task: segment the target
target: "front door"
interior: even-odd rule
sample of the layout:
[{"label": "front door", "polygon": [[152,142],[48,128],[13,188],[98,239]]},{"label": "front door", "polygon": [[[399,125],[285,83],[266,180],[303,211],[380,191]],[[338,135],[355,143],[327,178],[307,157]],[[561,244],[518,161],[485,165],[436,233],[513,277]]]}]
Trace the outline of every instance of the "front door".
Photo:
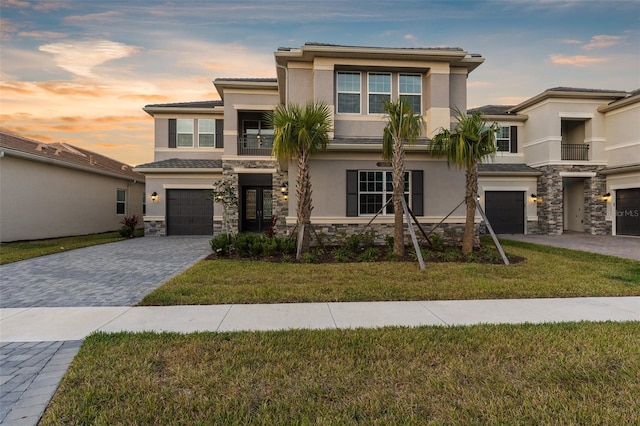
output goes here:
[{"label": "front door", "polygon": [[272,218],[273,196],[273,191],[271,187],[252,186],[243,188],[243,215],[242,232],[262,232],[270,226]]}]

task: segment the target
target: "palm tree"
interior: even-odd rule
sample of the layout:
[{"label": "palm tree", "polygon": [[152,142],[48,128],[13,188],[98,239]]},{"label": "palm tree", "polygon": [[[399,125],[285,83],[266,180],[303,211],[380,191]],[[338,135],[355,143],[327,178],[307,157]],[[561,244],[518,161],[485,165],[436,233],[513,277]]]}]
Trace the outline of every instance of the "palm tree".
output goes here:
[{"label": "palm tree", "polygon": [[310,102],[303,106],[293,104],[287,105],[279,105],[268,116],[268,121],[274,130],[273,149],[273,155],[280,160],[287,161],[297,159],[296,195],[297,199],[297,225],[299,232],[298,238],[302,240],[301,247],[297,254],[297,258],[300,258],[301,252],[307,252],[310,245],[310,219],[312,208],[310,171],[309,170],[309,156],[320,150],[325,150],[329,142],[329,134],[333,131],[331,127],[331,111],[327,104]]},{"label": "palm tree", "polygon": [[387,123],[383,132],[383,158],[391,161],[392,165],[394,224],[394,244],[393,251],[395,256],[400,257],[405,255],[402,200],[404,196],[404,176],[405,172],[404,165],[405,150],[404,145],[408,143],[414,143],[420,135],[424,126],[422,115],[414,114],[410,105],[400,98],[396,101],[386,103],[385,108],[385,118]]},{"label": "palm tree", "polygon": [[497,129],[497,123],[488,125],[482,116],[481,110],[471,115],[466,115],[456,108],[455,113],[455,126],[453,130],[443,129],[433,138],[430,145],[432,154],[439,157],[446,157],[449,166],[453,165],[460,169],[465,169],[465,191],[466,219],[461,251],[466,254],[470,253],[473,247],[475,208],[476,208],[474,197],[476,196],[478,188],[478,178],[477,165],[483,161],[487,156],[493,156],[496,150],[495,139],[495,133]]}]

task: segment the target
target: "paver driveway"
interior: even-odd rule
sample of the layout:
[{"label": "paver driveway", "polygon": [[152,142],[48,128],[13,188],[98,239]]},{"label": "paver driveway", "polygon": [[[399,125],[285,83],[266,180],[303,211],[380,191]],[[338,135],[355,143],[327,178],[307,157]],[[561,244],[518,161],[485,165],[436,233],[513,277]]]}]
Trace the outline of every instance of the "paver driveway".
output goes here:
[{"label": "paver driveway", "polygon": [[0,308],[43,307],[122,306],[129,306],[137,303],[148,293],[173,276],[179,273],[211,252],[209,243],[210,237],[147,237],[94,246],[17,262],[0,266]]}]

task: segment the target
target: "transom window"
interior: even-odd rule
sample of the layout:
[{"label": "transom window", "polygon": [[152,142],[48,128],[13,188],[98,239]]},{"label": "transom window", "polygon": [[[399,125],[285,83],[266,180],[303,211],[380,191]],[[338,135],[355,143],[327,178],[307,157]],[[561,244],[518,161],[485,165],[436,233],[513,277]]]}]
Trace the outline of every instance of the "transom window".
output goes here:
[{"label": "transom window", "polygon": [[369,112],[371,114],[380,114],[384,113],[385,104],[391,101],[391,74],[385,73],[368,73]]},{"label": "transom window", "polygon": [[[380,211],[385,203],[391,199],[393,194],[393,183],[391,171],[383,171],[361,170],[358,174],[358,185],[359,215],[374,215]],[[408,203],[410,190],[410,173],[405,171],[404,180],[404,191],[405,199]],[[389,203],[381,213],[383,215],[389,215],[394,213],[393,203]]]},{"label": "transom window", "polygon": [[194,137],[194,119],[176,119],[176,134],[177,132],[176,143],[177,147],[193,147]]},{"label": "transom window", "polygon": [[361,76],[360,72],[337,72],[337,113],[360,113]]},{"label": "transom window", "polygon": [[215,147],[215,119],[198,119],[198,147]]},{"label": "transom window", "polygon": [[498,152],[510,152],[510,126],[500,126],[496,132],[496,143]]},{"label": "transom window", "polygon": [[410,105],[414,114],[421,114],[421,104],[422,82],[421,75],[417,74],[399,74],[399,95],[406,103]]}]

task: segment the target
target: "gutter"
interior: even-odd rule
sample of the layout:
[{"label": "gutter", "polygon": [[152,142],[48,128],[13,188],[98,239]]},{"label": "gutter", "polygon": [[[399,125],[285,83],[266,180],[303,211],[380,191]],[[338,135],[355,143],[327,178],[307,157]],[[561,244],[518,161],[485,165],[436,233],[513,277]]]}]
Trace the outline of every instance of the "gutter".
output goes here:
[{"label": "gutter", "polygon": [[6,155],[13,157],[34,161],[65,168],[101,175],[128,181],[132,181],[132,183],[136,183],[139,179],[126,176],[112,172],[105,171],[94,168],[69,163],[58,160],[31,154],[20,151],[4,148],[6,149],[0,150],[0,158],[2,158]]},{"label": "gutter", "polygon": [[162,173],[222,173],[223,169],[221,168],[133,168],[133,170],[139,173],[145,174]]}]

